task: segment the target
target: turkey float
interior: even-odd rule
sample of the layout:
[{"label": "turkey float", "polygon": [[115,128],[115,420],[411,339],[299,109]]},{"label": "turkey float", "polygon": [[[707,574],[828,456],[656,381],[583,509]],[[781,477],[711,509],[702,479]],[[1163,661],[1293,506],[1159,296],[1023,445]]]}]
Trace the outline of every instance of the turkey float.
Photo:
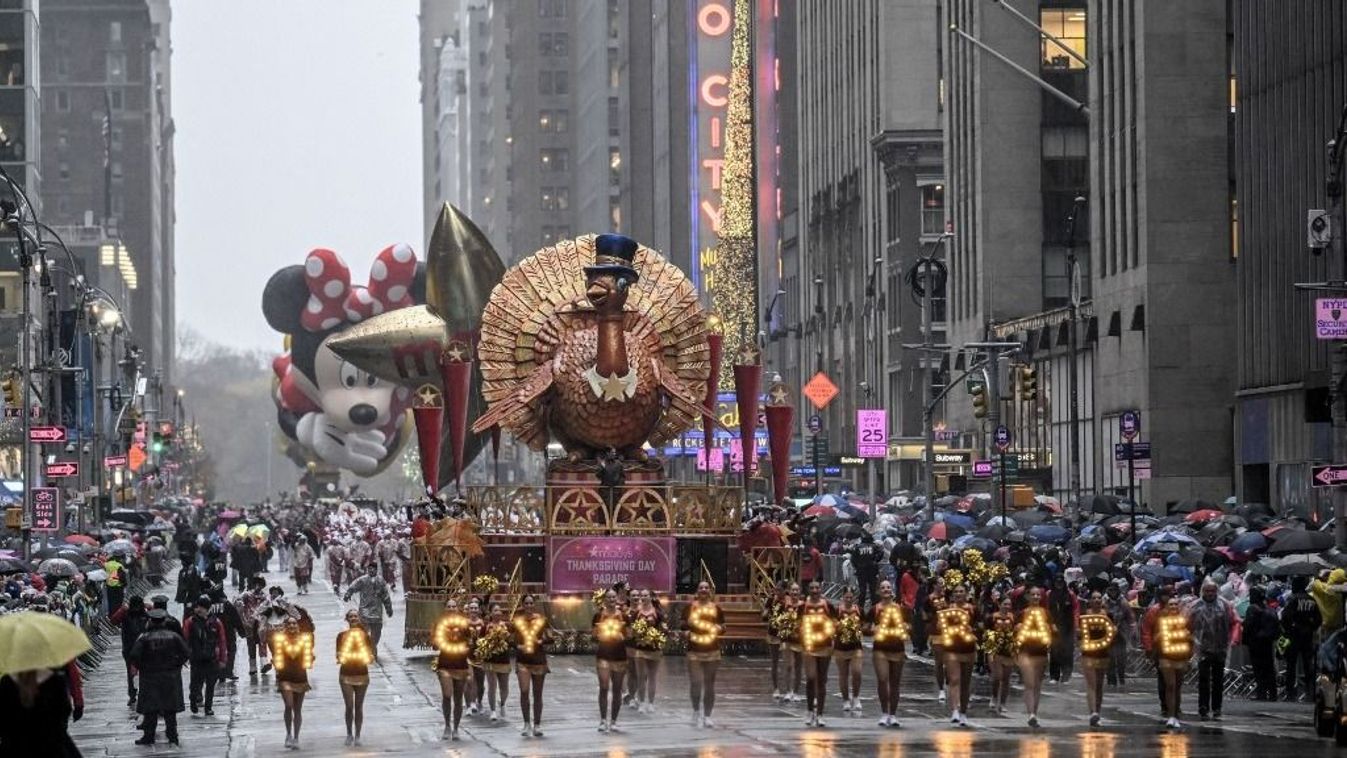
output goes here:
[{"label": "turkey float", "polygon": [[587,235],[546,247],[509,269],[491,293],[482,316],[478,354],[488,410],[472,427],[477,434],[498,425],[535,450],[543,450],[551,439],[563,445],[569,464],[587,465],[613,453],[627,461],[646,462],[645,443],[657,448],[688,430],[704,414],[701,401],[711,369],[706,317],[693,286],[684,273],[656,252],[623,235]]}]

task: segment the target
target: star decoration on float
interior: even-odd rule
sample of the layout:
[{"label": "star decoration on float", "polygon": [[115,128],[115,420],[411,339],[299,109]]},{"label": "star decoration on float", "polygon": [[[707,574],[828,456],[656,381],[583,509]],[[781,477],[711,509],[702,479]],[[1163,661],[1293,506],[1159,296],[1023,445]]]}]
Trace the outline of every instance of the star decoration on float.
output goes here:
[{"label": "star decoration on float", "polygon": [[444,356],[446,361],[453,363],[460,363],[466,361],[470,354],[469,348],[465,343],[456,340],[451,342],[444,348]]},{"label": "star decoration on float", "polygon": [[760,356],[760,352],[755,345],[749,344],[744,344],[739,350],[737,354],[737,363],[740,365],[754,365],[758,364]]},{"label": "star decoration on float", "polygon": [[431,384],[423,384],[416,392],[413,406],[420,408],[436,408],[443,406],[443,397],[439,390]]},{"label": "star decoration on float", "polygon": [[785,384],[779,383],[772,386],[769,392],[769,404],[779,406],[788,405],[789,392]]}]

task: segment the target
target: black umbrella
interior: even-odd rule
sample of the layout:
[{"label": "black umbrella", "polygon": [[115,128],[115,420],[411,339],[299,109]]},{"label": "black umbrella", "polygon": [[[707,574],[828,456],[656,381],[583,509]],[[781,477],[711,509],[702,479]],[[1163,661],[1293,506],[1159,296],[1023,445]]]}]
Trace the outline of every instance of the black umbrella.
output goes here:
[{"label": "black umbrella", "polygon": [[1274,533],[1272,545],[1267,551],[1269,555],[1276,556],[1316,553],[1326,550],[1334,546],[1334,536],[1328,533],[1305,530],[1284,529]]},{"label": "black umbrella", "polygon": [[1181,549],[1177,556],[1176,562],[1180,565],[1194,567],[1202,565],[1204,553],[1203,548],[1196,546],[1189,546]]},{"label": "black umbrella", "polygon": [[1179,514],[1186,514],[1191,513],[1201,509],[1199,501],[1193,500],[1183,500],[1167,508],[1169,514],[1181,513]]},{"label": "black umbrella", "polygon": [[1090,512],[1105,515],[1116,515],[1121,513],[1118,503],[1118,498],[1107,495],[1094,495],[1090,501]]},{"label": "black umbrella", "polygon": [[1087,577],[1107,571],[1111,564],[1109,557],[1097,552],[1084,554],[1077,563]]},{"label": "black umbrella", "polygon": [[1003,540],[1006,535],[1014,530],[1001,524],[995,524],[988,526],[984,526],[976,532],[977,536],[983,538],[998,541]]},{"label": "black umbrella", "polygon": [[904,541],[900,541],[893,548],[890,555],[891,558],[900,561],[912,561],[917,560],[920,556],[920,550],[915,544]]},{"label": "black umbrella", "polygon": [[1051,514],[1049,514],[1037,509],[1027,509],[1014,512],[1010,514],[1010,518],[1022,527],[1026,527],[1041,524],[1051,519]]},{"label": "black umbrella", "polygon": [[980,537],[975,537],[966,541],[963,545],[963,550],[975,550],[981,553],[985,556],[989,556],[996,550],[996,544],[989,539]]},{"label": "black umbrella", "polygon": [[836,527],[833,531],[832,537],[840,539],[849,539],[858,538],[865,533],[865,529],[859,525],[854,523],[842,523]]},{"label": "black umbrella", "polygon": [[25,573],[31,570],[29,566],[21,560],[16,558],[0,557],[0,574]]},{"label": "black umbrella", "polygon": [[1244,517],[1237,515],[1226,515],[1221,518],[1220,521],[1233,527],[1249,527],[1249,521]]}]

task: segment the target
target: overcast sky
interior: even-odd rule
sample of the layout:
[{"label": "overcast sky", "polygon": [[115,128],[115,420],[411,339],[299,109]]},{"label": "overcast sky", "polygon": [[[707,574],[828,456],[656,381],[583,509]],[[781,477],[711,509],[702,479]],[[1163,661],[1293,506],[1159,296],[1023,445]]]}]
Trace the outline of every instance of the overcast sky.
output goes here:
[{"label": "overcast sky", "polygon": [[179,327],[190,327],[216,343],[280,351],[281,337],[267,326],[260,309],[261,292],[269,276],[281,266],[302,263],[309,248],[333,248],[346,259],[356,283],[366,283],[373,256],[387,244],[405,240],[422,255],[421,166],[416,0],[193,0],[173,4],[172,98],[176,127],[177,199],[177,315]]}]

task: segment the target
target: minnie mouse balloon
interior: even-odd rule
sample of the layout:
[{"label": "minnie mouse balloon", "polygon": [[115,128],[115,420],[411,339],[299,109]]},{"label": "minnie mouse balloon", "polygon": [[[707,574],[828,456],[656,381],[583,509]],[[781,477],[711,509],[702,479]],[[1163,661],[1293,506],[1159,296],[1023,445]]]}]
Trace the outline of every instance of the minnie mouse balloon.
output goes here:
[{"label": "minnie mouse balloon", "polygon": [[338,356],[331,348],[332,340],[353,326],[381,314],[407,309],[425,299],[425,273],[410,246],[398,243],[382,250],[372,265],[367,286],[352,283],[348,267],[334,251],[320,248],[310,251],[303,265],[289,266],[274,273],[263,292],[263,312],[270,326],[289,337],[289,351],[272,361],[278,384],[275,397],[281,430],[313,459],[368,477],[386,468],[396,457],[406,436],[406,415],[411,390],[381,379]]}]

